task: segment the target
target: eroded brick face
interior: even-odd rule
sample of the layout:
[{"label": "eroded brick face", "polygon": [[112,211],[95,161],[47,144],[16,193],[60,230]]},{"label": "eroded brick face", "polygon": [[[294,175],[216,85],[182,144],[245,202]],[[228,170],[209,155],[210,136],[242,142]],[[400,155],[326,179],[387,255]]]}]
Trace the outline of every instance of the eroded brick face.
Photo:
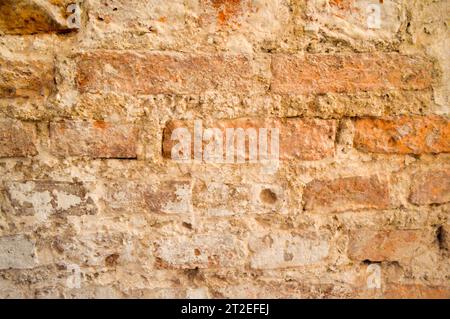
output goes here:
[{"label": "eroded brick face", "polygon": [[0,98],[31,97],[42,97],[50,95],[54,89],[54,66],[51,59],[32,58],[12,60],[0,55]]},{"label": "eroded brick face", "polygon": [[397,118],[387,119],[369,118],[356,120],[355,127],[356,130],[354,143],[356,148],[367,152],[382,153],[411,154],[434,153],[444,153],[450,151],[450,123],[447,117],[431,116],[426,117],[412,116],[404,116]]},{"label": "eroded brick face", "polygon": [[406,261],[419,255],[424,253],[427,249],[427,241],[430,235],[426,232],[421,230],[391,230],[379,231],[364,229],[350,233],[350,238],[348,252],[351,259],[360,261],[369,260],[374,262],[391,261]]},{"label": "eroded brick face", "polygon": [[412,185],[411,192],[409,198],[411,202],[418,205],[435,204],[442,204],[450,201],[450,170],[436,170],[424,172],[420,172],[414,175]]},{"label": "eroded brick face", "polygon": [[368,177],[351,177],[332,180],[315,180],[307,184],[304,193],[303,198],[305,205],[305,210],[309,211],[324,212],[337,212],[349,210],[370,209],[370,208],[383,209],[389,207],[390,203],[388,183],[387,179],[374,176]]},{"label": "eroded brick face", "polygon": [[[248,160],[249,154],[249,138],[247,132],[248,128],[256,131],[258,140],[260,135],[260,129],[267,129],[268,152],[270,155],[271,139],[270,129],[279,129],[279,158],[283,160],[298,159],[309,161],[322,159],[332,156],[334,153],[336,129],[336,121],[332,120],[310,119],[262,119],[243,118],[239,119],[216,121],[204,124],[204,129],[213,128],[218,128],[222,135],[224,154],[226,151],[226,129],[241,129],[245,130],[246,138],[246,157]],[[163,146],[163,156],[171,159],[173,146],[178,143],[177,139],[172,138],[174,130],[178,128],[184,128],[188,129],[192,137],[191,141],[194,142],[194,122],[190,121],[172,121],[167,123],[164,131]],[[234,141],[234,147],[237,147],[237,141],[235,136]],[[194,147],[192,147],[192,159],[194,156]],[[205,139],[205,145],[208,144],[208,139]]]},{"label": "eroded brick face", "polygon": [[79,57],[77,80],[80,91],[87,92],[117,91],[134,94],[193,94],[211,90],[248,92],[254,87],[264,87],[258,83],[257,76],[253,70],[247,57],[231,55],[196,55],[176,53],[123,53],[102,51],[83,54]]},{"label": "eroded brick face", "polygon": [[351,54],[349,55],[307,55],[299,57],[287,55],[275,55],[272,59],[272,66],[273,78],[271,87],[274,92],[284,94],[325,93],[331,92],[348,93],[363,91],[375,91],[395,89],[414,90],[430,88],[432,77],[432,64],[417,57],[404,56],[396,54]]},{"label": "eroded brick face", "polygon": [[450,160],[448,25],[448,0],[419,1],[389,0],[88,0],[0,0],[0,298],[449,298]]},{"label": "eroded brick face", "polygon": [[138,128],[132,124],[127,124],[109,123],[102,121],[68,121],[64,122],[55,122],[50,124],[50,140],[52,153],[58,156],[85,156],[95,158],[135,158],[137,155],[137,150]]},{"label": "eroded brick face", "polygon": [[0,122],[0,158],[5,157],[22,157],[37,155],[36,140],[36,131],[33,123],[25,123],[20,121],[8,119],[2,119]]}]

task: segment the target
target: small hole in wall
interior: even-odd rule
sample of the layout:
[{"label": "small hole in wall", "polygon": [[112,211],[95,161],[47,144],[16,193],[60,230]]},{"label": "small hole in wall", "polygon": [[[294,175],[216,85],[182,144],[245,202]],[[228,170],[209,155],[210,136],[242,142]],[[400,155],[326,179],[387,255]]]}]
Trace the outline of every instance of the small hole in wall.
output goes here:
[{"label": "small hole in wall", "polygon": [[199,249],[194,249],[194,252],[195,256],[199,256],[201,253]]},{"label": "small hole in wall", "polygon": [[277,195],[271,190],[267,188],[265,189],[263,189],[260,194],[260,198],[263,203],[272,204],[274,204],[277,200]]}]

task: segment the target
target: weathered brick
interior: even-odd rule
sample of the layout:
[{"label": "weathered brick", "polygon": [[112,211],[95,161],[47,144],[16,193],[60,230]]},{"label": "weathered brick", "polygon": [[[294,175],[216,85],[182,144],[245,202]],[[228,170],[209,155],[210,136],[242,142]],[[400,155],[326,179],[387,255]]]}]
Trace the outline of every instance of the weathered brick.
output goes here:
[{"label": "weathered brick", "polygon": [[[370,43],[375,41],[378,46],[384,42],[391,45],[399,40],[396,37],[404,18],[401,12],[401,1],[397,0],[306,0],[306,11],[307,23],[305,30],[322,34],[332,37],[335,39],[348,41],[355,45],[360,45],[365,47],[375,44]],[[380,17],[378,26],[374,20],[378,16],[373,11],[375,8],[370,9],[369,5],[374,5],[379,8]]]},{"label": "weathered brick", "polygon": [[0,157],[22,157],[37,155],[36,142],[36,131],[33,123],[26,123],[10,119],[0,119]]},{"label": "weathered brick", "polygon": [[394,53],[386,54],[354,54],[342,55],[338,54],[330,55],[321,54],[315,55],[296,56],[279,54],[272,57],[272,69],[273,77],[271,88],[273,92],[283,94],[300,94],[336,92],[341,93],[352,93],[362,91],[379,91],[393,89],[417,90],[430,88],[432,79],[432,64],[418,57],[405,56]]},{"label": "weathered brick", "polygon": [[7,183],[6,190],[8,197],[15,212],[19,215],[38,215],[42,217],[46,217],[52,214],[78,215],[93,214],[97,213],[97,208],[92,198],[82,183],[78,183],[49,181],[39,181],[16,182],[11,182]]},{"label": "weathered brick", "polygon": [[304,209],[308,211],[315,211],[323,213],[327,213],[372,208],[383,209],[389,207],[390,202],[388,185],[386,181],[376,176],[364,177],[357,176],[337,179],[333,180],[314,180],[306,185],[303,196],[304,204]]},{"label": "weathered brick", "polygon": [[450,202],[450,170],[435,170],[417,173],[412,178],[412,185],[409,200],[413,203],[418,205],[435,204],[440,204]]},{"label": "weathered brick", "polygon": [[25,269],[32,268],[37,265],[37,260],[35,254],[35,247],[33,242],[27,237],[23,235],[14,235],[12,236],[8,236],[0,237],[0,269]]},{"label": "weathered brick", "polygon": [[392,299],[450,299],[450,291],[449,287],[441,286],[428,286],[416,284],[389,284],[383,292],[383,298]]},{"label": "weathered brick", "polygon": [[369,118],[357,119],[355,122],[355,129],[354,146],[362,151],[380,153],[413,154],[450,152],[450,122],[446,117],[432,116],[402,116],[402,117],[386,119],[374,118]]},{"label": "weathered brick", "polygon": [[288,235],[281,235],[273,234],[251,240],[249,245],[250,249],[253,253],[251,259],[251,267],[257,269],[270,269],[296,267],[304,265],[315,264],[325,259],[328,255],[329,249],[329,245],[326,240],[318,239],[312,239],[304,237]]},{"label": "weathered brick", "polygon": [[65,31],[70,29],[67,25],[66,19],[64,15],[67,7],[72,1],[68,0],[37,1],[33,0],[2,0],[0,3],[0,31],[7,34],[18,34],[22,35],[27,34],[33,34],[43,32]]},{"label": "weathered brick", "polygon": [[211,216],[225,216],[236,215],[246,213],[259,213],[282,212],[286,207],[287,199],[285,189],[281,185],[265,184],[239,184],[215,182],[209,182],[199,181],[195,183],[193,190],[193,204],[196,210],[203,212]]},{"label": "weathered brick", "polygon": [[31,97],[48,96],[54,89],[54,69],[53,62],[43,59],[27,58],[29,59],[10,59],[0,56],[0,98]]},{"label": "weathered brick", "polygon": [[360,229],[350,234],[350,238],[348,252],[350,258],[357,261],[369,260],[373,262],[390,261],[408,261],[422,251],[429,249],[425,241],[428,236],[424,231],[418,230],[382,230],[378,231],[366,229]]},{"label": "weathered brick", "polygon": [[257,75],[252,69],[250,60],[244,56],[224,55],[195,55],[179,53],[129,53],[105,51],[98,51],[79,55],[78,61],[77,81],[80,92],[118,91],[133,94],[150,94],[173,93],[183,94],[196,93],[212,90],[224,90],[246,92],[256,88],[262,89],[261,84],[258,85]]},{"label": "weathered brick", "polygon": [[[236,129],[241,128],[245,130],[255,128],[259,135],[259,129],[264,128],[268,129],[268,151],[270,154],[271,136],[270,129],[275,128],[279,129],[279,158],[283,160],[293,159],[308,160],[318,160],[324,158],[333,156],[335,148],[334,146],[336,131],[336,122],[333,120],[309,119],[292,118],[288,119],[280,119],[270,118],[266,119],[250,118],[242,118],[230,120],[220,120],[209,123],[203,125],[203,131],[208,128],[218,128],[222,134],[224,154],[225,150],[226,129],[231,128]],[[194,122],[174,120],[167,123],[164,131],[163,144],[163,156],[170,159],[173,146],[178,143],[177,139],[172,140],[172,135],[175,129],[180,128],[186,128],[190,131],[192,145],[194,140]],[[248,136],[246,136],[246,158],[248,158]],[[191,146],[191,158],[193,158],[195,152]],[[210,140],[205,140],[202,145],[208,144]],[[236,148],[237,143],[235,138],[235,146]]]},{"label": "weathered brick", "polygon": [[197,268],[234,267],[245,264],[245,258],[243,244],[231,235],[227,234],[218,234],[201,234],[190,237],[184,236],[179,236],[166,238],[156,243],[156,248],[155,255],[157,259],[157,266],[160,268],[171,268],[192,269]]},{"label": "weathered brick", "polygon": [[101,121],[67,121],[65,122],[52,122],[50,125],[50,137],[52,153],[58,156],[85,156],[93,158],[137,158],[138,127],[132,124],[109,123]]},{"label": "weathered brick", "polygon": [[170,181],[156,182],[151,184],[137,181],[130,181],[128,182],[109,182],[106,188],[104,199],[106,207],[119,211],[130,210],[134,212],[139,211],[143,211],[155,213],[170,213],[179,214],[190,213],[192,210],[192,189],[190,181]]}]

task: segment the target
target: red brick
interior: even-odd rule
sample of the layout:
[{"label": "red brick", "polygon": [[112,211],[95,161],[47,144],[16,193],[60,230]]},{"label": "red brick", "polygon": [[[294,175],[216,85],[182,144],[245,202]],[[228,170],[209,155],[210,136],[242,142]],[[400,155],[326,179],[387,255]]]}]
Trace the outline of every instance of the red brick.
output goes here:
[{"label": "red brick", "polygon": [[306,185],[303,197],[305,210],[310,211],[315,211],[323,213],[337,212],[367,208],[372,208],[383,209],[389,207],[390,200],[389,197],[389,191],[387,182],[375,176],[369,177],[351,177],[332,180],[314,180]]},{"label": "red brick", "polygon": [[37,155],[36,144],[36,132],[34,124],[21,122],[16,120],[8,119],[2,119],[0,122],[0,157],[23,157]]},{"label": "red brick", "polygon": [[245,56],[225,55],[196,55],[177,53],[138,53],[102,51],[98,51],[79,55],[78,62],[77,82],[80,92],[117,91],[133,94],[150,94],[173,93],[183,94],[198,93],[209,90],[237,91],[239,92],[248,91],[258,85],[249,60]]},{"label": "red brick", "polygon": [[435,170],[417,173],[412,178],[412,185],[409,200],[413,203],[418,205],[435,204],[440,204],[450,202],[450,170]]},{"label": "red brick", "polygon": [[132,124],[128,124],[108,123],[100,121],[91,122],[89,121],[68,121],[64,122],[54,122],[50,124],[50,136],[52,152],[56,155],[61,156],[84,156],[94,158],[137,158],[137,152],[138,128]]},{"label": "red brick", "polygon": [[[336,122],[332,120],[291,118],[289,119],[275,119],[239,118],[241,119],[221,120],[203,124],[203,130],[207,128],[220,128],[225,140],[225,132],[226,128],[241,128],[245,130],[249,128],[254,128],[258,130],[261,128],[279,128],[279,137],[280,159],[284,159],[317,160],[333,156],[335,148]],[[190,130],[193,142],[193,129],[194,125],[193,121],[177,121],[168,122],[164,131],[163,150],[163,156],[170,159],[172,147],[179,142],[176,140],[172,141],[171,138],[172,133],[176,128],[185,127]],[[245,153],[248,154],[248,148]],[[270,132],[268,135],[270,140]],[[207,140],[204,144],[208,144]]]},{"label": "red brick", "polygon": [[0,98],[28,97],[37,96],[48,96],[54,89],[54,68],[52,62],[40,59],[29,59],[11,60],[0,56]]},{"label": "red brick", "polygon": [[450,122],[446,117],[432,116],[402,116],[402,117],[386,119],[370,118],[357,119],[355,122],[355,129],[354,146],[359,149],[367,152],[382,153],[413,154],[450,152]]},{"label": "red brick", "polygon": [[447,287],[442,286],[442,287],[427,286],[415,284],[411,284],[407,285],[403,284],[391,284],[383,291],[383,298],[390,299],[450,299],[450,289]]},{"label": "red brick", "polygon": [[420,250],[425,251],[430,249],[425,242],[427,235],[424,231],[418,230],[391,230],[379,231],[364,229],[360,229],[351,233],[350,238],[348,252],[350,258],[357,261],[369,260],[373,262],[392,261],[407,261],[414,257],[416,253],[420,253]]},{"label": "red brick", "polygon": [[432,79],[432,64],[418,57],[405,56],[393,53],[385,54],[364,54],[330,55],[320,54],[316,55],[296,56],[280,54],[274,56],[272,60],[272,71],[273,77],[271,88],[275,93],[286,94],[299,94],[337,92],[348,93],[362,91],[380,91],[392,89],[418,90],[430,88]]}]

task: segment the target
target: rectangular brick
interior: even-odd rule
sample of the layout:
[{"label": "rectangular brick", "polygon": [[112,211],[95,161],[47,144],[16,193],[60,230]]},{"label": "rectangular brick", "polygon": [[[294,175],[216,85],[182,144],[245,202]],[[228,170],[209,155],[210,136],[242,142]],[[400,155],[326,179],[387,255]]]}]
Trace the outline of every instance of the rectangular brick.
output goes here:
[{"label": "rectangular brick", "polygon": [[37,154],[36,143],[36,129],[34,123],[26,123],[11,119],[0,119],[0,158],[5,157],[22,157],[33,156]]},{"label": "rectangular brick", "polygon": [[351,233],[349,242],[348,251],[349,257],[354,260],[360,261],[369,260],[373,262],[391,261],[404,262],[408,262],[413,257],[425,252],[430,249],[426,242],[431,237],[422,230],[380,230],[380,231],[365,229],[359,229]]},{"label": "rectangular brick", "polygon": [[[270,130],[275,128],[279,130],[279,158],[283,160],[293,159],[308,160],[317,160],[333,156],[335,149],[336,121],[332,120],[291,118],[285,119],[267,118],[269,119],[249,118],[238,118],[240,119],[223,120],[219,120],[203,124],[203,132],[198,134],[204,137],[203,145],[209,144],[211,139],[205,138],[204,133],[205,129],[210,128],[218,128],[222,135],[224,155],[226,151],[226,129],[255,129],[259,139],[260,133],[260,129],[264,128],[268,129],[267,137],[268,153],[270,153],[271,143],[271,134]],[[189,131],[191,139],[191,158],[194,158],[194,121],[185,121],[175,120],[167,123],[164,130],[163,143],[163,156],[166,158],[171,158],[172,148],[178,143],[176,138],[172,139],[172,135],[176,129],[185,128]],[[246,158],[248,159],[249,150],[248,148],[249,140],[248,135],[246,135]],[[234,142],[235,148],[237,144],[235,137]]]},{"label": "rectangular brick", "polygon": [[377,118],[364,118],[355,120],[355,130],[354,145],[357,149],[368,152],[379,153],[413,154],[450,152],[450,122],[447,118],[438,116],[400,116],[402,117],[385,119]]},{"label": "rectangular brick", "polygon": [[442,204],[450,201],[450,169],[445,170],[434,170],[416,173],[412,178],[412,184],[409,198],[410,202],[417,205],[438,204]]},{"label": "rectangular brick", "polygon": [[54,67],[51,61],[40,59],[17,59],[13,60],[0,56],[0,98],[30,97],[43,96],[48,96],[54,89]]},{"label": "rectangular brick", "polygon": [[227,216],[248,213],[255,213],[259,214],[275,212],[280,213],[286,209],[287,201],[287,196],[285,190],[282,186],[273,184],[236,184],[230,183],[198,181],[194,184],[193,193],[193,204],[196,211],[202,212],[209,216]]},{"label": "rectangular brick", "polygon": [[140,211],[155,213],[183,214],[192,212],[192,187],[190,181],[165,181],[149,183],[134,181],[126,182],[109,182],[106,186],[106,191],[103,198],[105,206],[113,210],[124,211],[131,211],[135,212]]},{"label": "rectangular brick", "polygon": [[377,176],[363,177],[357,176],[337,179],[333,180],[314,180],[306,185],[303,196],[304,206],[304,210],[324,213],[329,213],[371,208],[382,209],[389,207],[390,201],[388,183]]},{"label": "rectangular brick", "polygon": [[6,183],[6,192],[12,207],[16,214],[21,215],[38,215],[41,217],[47,217],[52,214],[65,215],[76,215],[95,214],[98,210],[92,198],[82,183],[63,182],[51,181],[39,181],[12,182]]},{"label": "rectangular brick", "polygon": [[326,258],[329,252],[329,245],[326,240],[318,239],[312,239],[304,237],[289,235],[282,235],[272,234],[267,236],[252,239],[249,244],[249,248],[253,253],[251,257],[251,267],[257,269],[271,269],[295,267],[318,263]]},{"label": "rectangular brick", "polygon": [[0,237],[0,269],[27,269],[32,268],[37,265],[37,261],[35,251],[35,246],[33,242],[27,237],[23,235],[14,235],[12,236],[8,236]]},{"label": "rectangular brick", "polygon": [[377,54],[323,54],[299,56],[280,54],[274,55],[272,59],[272,79],[271,88],[274,93],[285,94],[301,94],[334,92],[339,93],[353,93],[361,91],[380,91],[392,89],[417,90],[426,89],[431,87],[433,67],[431,63],[419,57],[406,56],[395,53],[379,53]]},{"label": "rectangular brick", "polygon": [[173,237],[167,238],[156,243],[156,248],[155,255],[157,259],[156,263],[158,268],[172,268],[183,269],[206,268],[229,267],[242,266],[245,262],[244,247],[233,235],[216,233],[218,234],[201,234],[190,237],[178,235]]},{"label": "rectangular brick", "polygon": [[144,52],[140,53],[105,51],[97,51],[81,54],[78,58],[77,82],[80,92],[92,92],[115,91],[133,94],[193,94],[211,90],[247,92],[256,88],[263,90],[265,86],[258,82],[258,77],[252,67],[249,59],[240,55],[196,55],[181,53],[164,53]]},{"label": "rectangular brick", "polygon": [[50,123],[50,134],[51,150],[53,154],[63,157],[68,156],[84,156],[94,158],[137,158],[137,147],[139,130],[137,126],[130,124],[109,123],[101,121],[66,121],[64,122],[54,122]]}]

